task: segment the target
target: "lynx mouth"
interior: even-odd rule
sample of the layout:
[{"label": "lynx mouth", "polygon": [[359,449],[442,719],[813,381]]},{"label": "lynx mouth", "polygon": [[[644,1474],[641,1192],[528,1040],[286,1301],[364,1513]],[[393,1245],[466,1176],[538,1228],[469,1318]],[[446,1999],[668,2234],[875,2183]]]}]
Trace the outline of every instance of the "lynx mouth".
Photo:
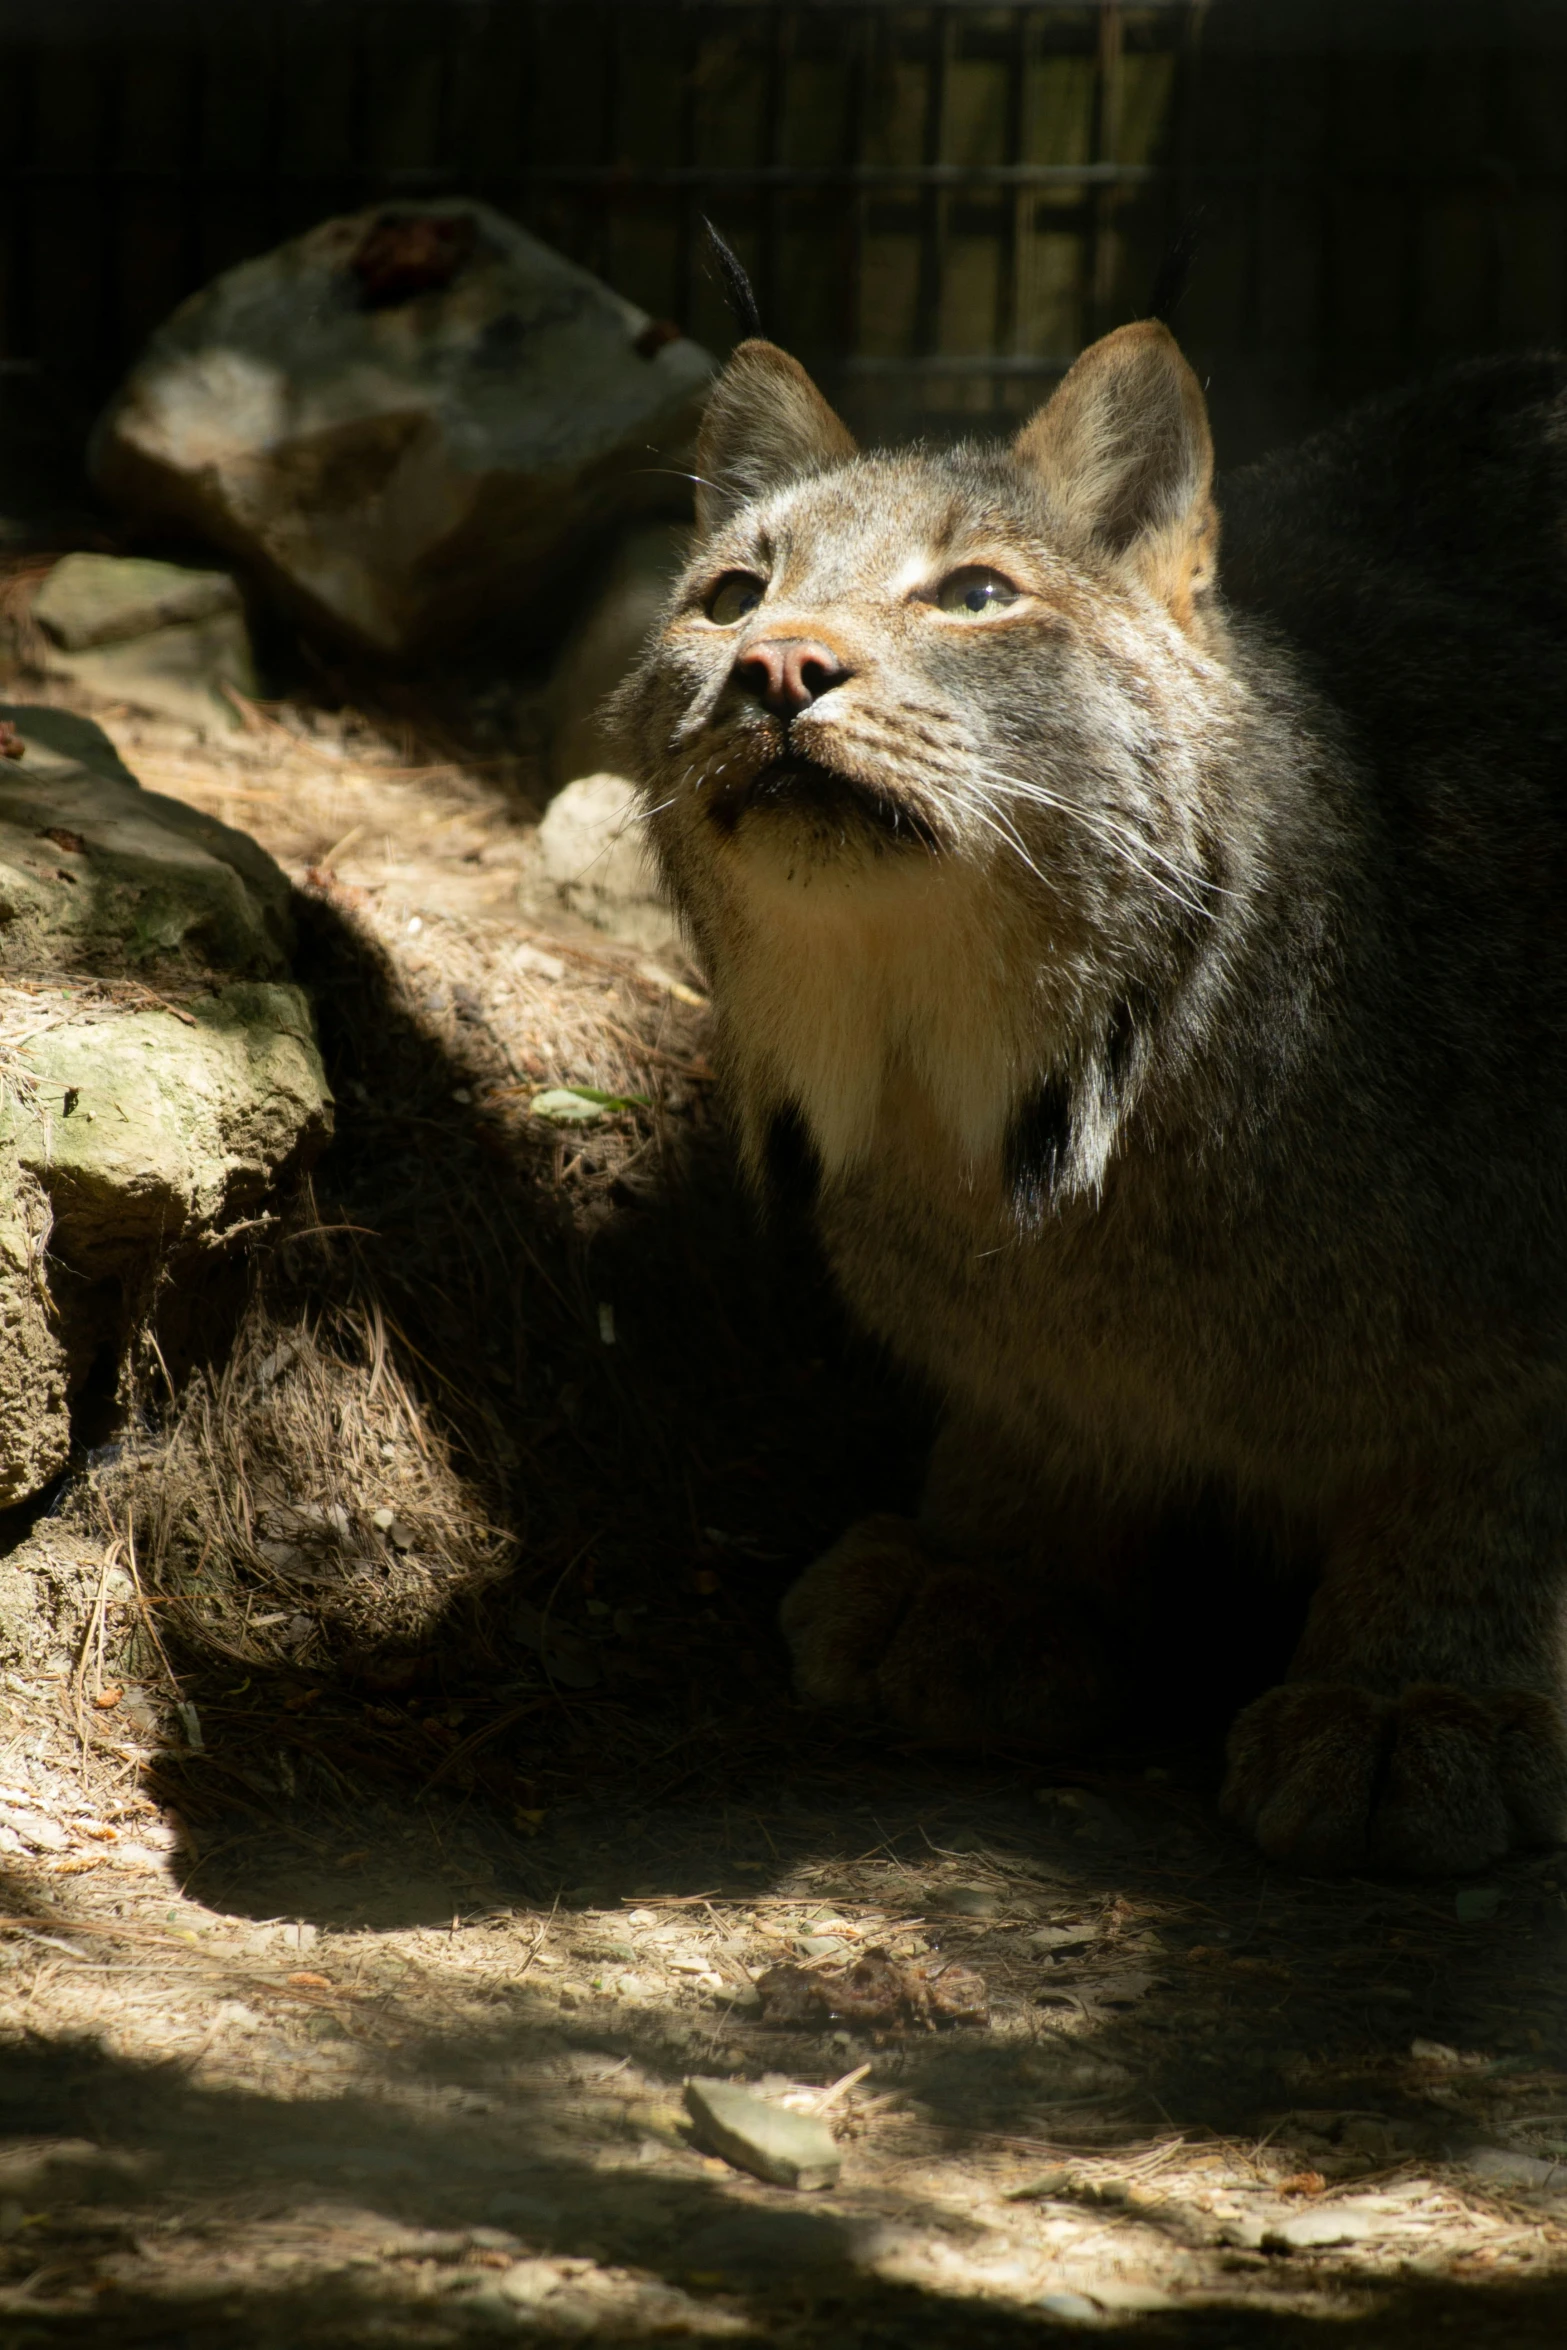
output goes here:
[{"label": "lynx mouth", "polygon": [[745,781],[716,787],[709,796],[708,813],[716,828],[733,834],[742,816],[753,809],[795,815],[818,825],[828,823],[841,832],[846,824],[855,824],[886,842],[907,849],[933,849],[940,844],[928,818],[889,792],[811,760],[785,756],[770,762]]}]

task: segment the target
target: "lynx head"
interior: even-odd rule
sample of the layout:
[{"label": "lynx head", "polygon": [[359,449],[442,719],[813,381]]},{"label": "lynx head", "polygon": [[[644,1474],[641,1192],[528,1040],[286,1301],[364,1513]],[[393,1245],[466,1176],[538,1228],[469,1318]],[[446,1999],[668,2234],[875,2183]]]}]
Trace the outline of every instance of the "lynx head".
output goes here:
[{"label": "lynx head", "polygon": [[914,1130],[969,1183],[1033,1150],[1022,1196],[1096,1184],[1145,1057],[1144,1014],[1185,960],[1214,881],[1201,792],[1202,740],[1228,684],[1215,598],[1211,447],[1200,390],[1166,329],[1143,322],[1093,345],[1009,447],[863,454],[797,362],[763,340],[742,343],[713,391],[699,446],[698,550],[621,701],[658,857],[712,979],[722,1053],[752,1163],[778,1115],[800,1118],[829,1179]]}]

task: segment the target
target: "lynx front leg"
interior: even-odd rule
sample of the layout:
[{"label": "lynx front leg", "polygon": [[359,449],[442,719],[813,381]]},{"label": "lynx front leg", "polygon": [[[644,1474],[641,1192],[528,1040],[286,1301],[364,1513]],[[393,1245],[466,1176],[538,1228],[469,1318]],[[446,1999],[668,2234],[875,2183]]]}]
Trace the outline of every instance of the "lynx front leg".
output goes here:
[{"label": "lynx front leg", "polygon": [[1223,1806],[1276,1859],[1311,1870],[1371,1867],[1418,1873],[1456,1872],[1483,1866],[1511,1847],[1552,1843],[1567,1837],[1567,1715],[1564,1711],[1563,1555],[1567,1550],[1567,1487],[1556,1472],[1538,1468],[1507,1480],[1492,1477],[1367,1512],[1340,1533],[1287,1682],[1244,1710],[1231,1731]]},{"label": "lynx front leg", "polygon": [[911,1521],[879,1516],[860,1522],[808,1569],[784,1599],[780,1619],[794,1655],[797,1690],[809,1703],[868,1712],[943,1746],[972,1749],[1000,1743],[1060,1752],[1080,1745],[1103,1724],[1113,1680],[1092,1609],[1074,1595],[1045,1591],[1024,1576],[945,1562],[922,1549],[920,1531]]},{"label": "lynx front leg", "polygon": [[952,1411],[935,1441],[918,1518],[865,1518],[803,1573],[781,1610],[799,1692],[811,1703],[873,1713],[942,1746],[1027,1746],[1062,1754],[1103,1733],[1125,1700],[1128,1588],[1135,1538],[1112,1539],[1096,1497],[1041,1446],[1024,1456],[987,1422]]},{"label": "lynx front leg", "polygon": [[1055,1754],[1081,1749],[1102,1736],[1128,1708],[1149,1527],[1108,1520],[1100,1493],[1078,1474],[1069,1451],[1052,1452],[1044,1432],[1025,1453],[987,1421],[954,1411],[944,1422],[933,1448],[917,1522],[884,1516],[864,1520],[814,1563],[786,1597],[780,1619],[795,1656],[797,1689],[809,1702],[873,1713],[933,1742],[961,1749],[1003,1743]]}]

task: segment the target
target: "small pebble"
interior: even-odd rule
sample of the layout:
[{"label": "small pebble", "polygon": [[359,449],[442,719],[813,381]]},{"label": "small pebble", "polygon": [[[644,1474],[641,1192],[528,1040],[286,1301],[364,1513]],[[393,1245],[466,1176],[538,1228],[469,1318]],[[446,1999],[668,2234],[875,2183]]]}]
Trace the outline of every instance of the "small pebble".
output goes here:
[{"label": "small pebble", "polygon": [[1263,2251],[1289,2251],[1320,2248],[1363,2240],[1388,2231],[1392,2224],[1385,2217],[1345,2204],[1323,2204],[1304,2211],[1266,2229],[1260,2238]]},{"label": "small pebble", "polygon": [[1044,2172],[1020,2187],[1009,2191],[1005,2200],[1012,2201],[1044,2200],[1071,2194],[1074,2183],[1074,2173],[1066,2166],[1057,2166]]},{"label": "small pebble", "polygon": [[1510,2149],[1482,2146],[1468,2150],[1461,2158],[1463,2167],[1472,2174],[1495,2185],[1534,2188],[1567,2185],[1567,2165]]},{"label": "small pebble", "polygon": [[939,1905],[943,1910],[956,1915],[979,1918],[990,1918],[999,1915],[1002,1905],[999,1893],[987,1888],[958,1886],[944,1890],[939,1897]]},{"label": "small pebble", "polygon": [[1085,2296],[1071,2291],[1062,2291],[1044,2295],[1038,2305],[1042,2313],[1061,2322],[1080,2324],[1097,2322],[1101,2314],[1099,2305]]}]

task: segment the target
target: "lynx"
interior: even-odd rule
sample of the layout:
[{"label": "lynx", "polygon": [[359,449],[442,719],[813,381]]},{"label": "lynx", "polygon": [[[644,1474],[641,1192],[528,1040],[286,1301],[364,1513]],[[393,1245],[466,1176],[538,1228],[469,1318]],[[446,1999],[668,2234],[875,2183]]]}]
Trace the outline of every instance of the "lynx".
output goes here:
[{"label": "lynx", "polygon": [[1234,1720],[1221,1805],[1271,1856],[1310,1869],[1462,1870],[1567,1832],[1567,932],[1567,361],[1481,362],[1376,405],[1215,493],[1203,395],[1168,331],[1144,321],[1092,345],[1009,446],[863,453],[797,363],[765,340],[743,342],[714,389],[700,443],[697,551],[621,700],[656,854],[713,985],[717,1051],[745,1163],[760,1183],[782,1135],[809,1149],[820,1238],[852,1312],[939,1391],[945,1414],[918,1518],[861,1522],[803,1574],[782,1610],[805,1698],[873,1710],[927,1740],[1068,1751],[1125,1728],[1141,1595],[1162,1588],[1195,1620],[1217,1609],[1220,1553],[1249,1562],[1241,1596],[1286,1571],[1311,1579],[1310,1611],[1287,1675]]}]

